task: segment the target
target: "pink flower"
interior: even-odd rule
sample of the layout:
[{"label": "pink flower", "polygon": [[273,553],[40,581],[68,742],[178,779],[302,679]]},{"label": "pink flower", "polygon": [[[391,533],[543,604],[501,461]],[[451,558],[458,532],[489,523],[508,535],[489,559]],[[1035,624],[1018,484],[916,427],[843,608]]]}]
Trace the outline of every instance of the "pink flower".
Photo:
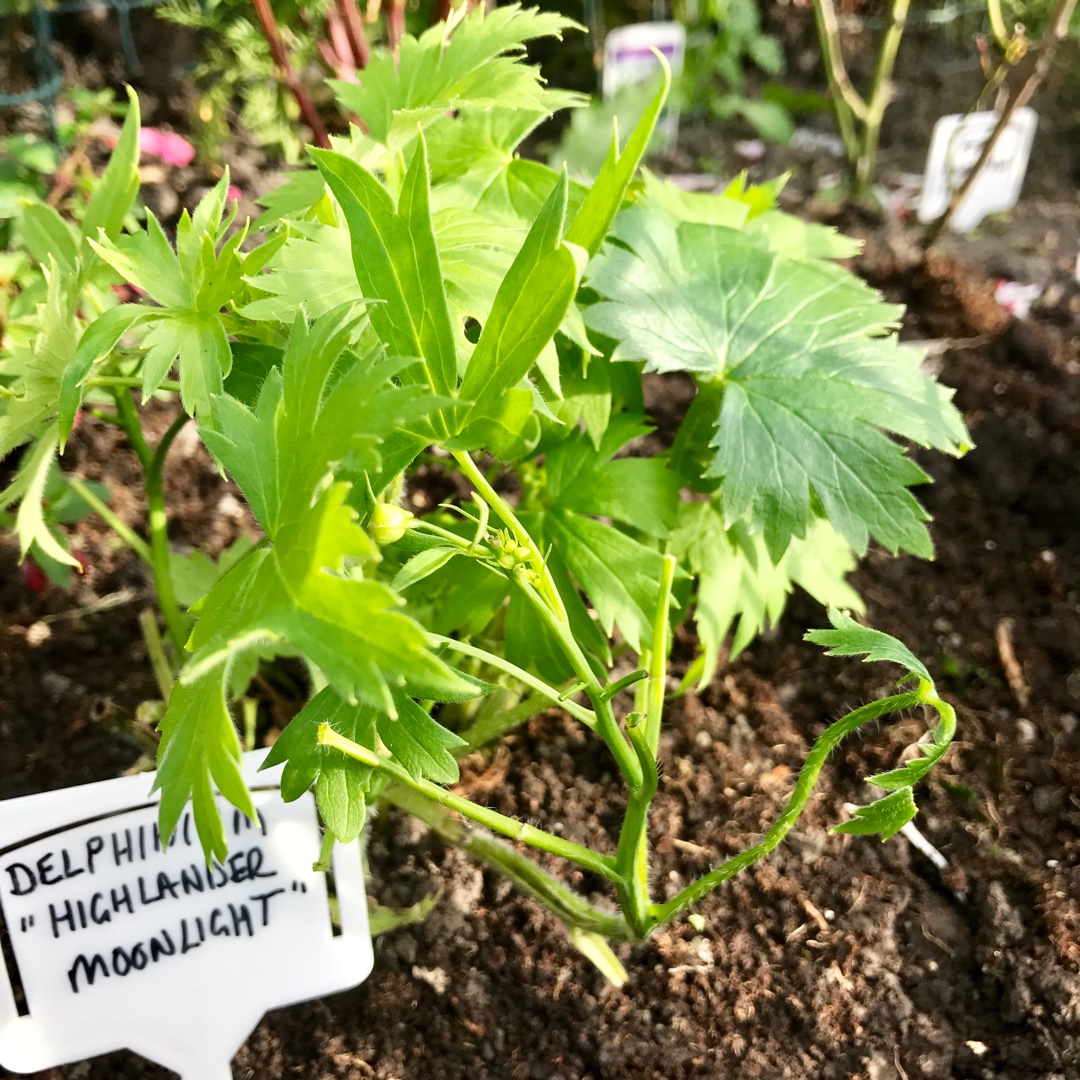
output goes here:
[{"label": "pink flower", "polygon": [[230,184],[227,189],[226,196],[228,201],[234,201],[238,202],[241,199],[242,195],[241,189],[235,184]]},{"label": "pink flower", "polygon": [[160,159],[168,164],[183,167],[190,165],[195,156],[195,150],[191,143],[176,133],[165,132],[155,128],[142,127],[139,133],[139,145],[141,152]]}]

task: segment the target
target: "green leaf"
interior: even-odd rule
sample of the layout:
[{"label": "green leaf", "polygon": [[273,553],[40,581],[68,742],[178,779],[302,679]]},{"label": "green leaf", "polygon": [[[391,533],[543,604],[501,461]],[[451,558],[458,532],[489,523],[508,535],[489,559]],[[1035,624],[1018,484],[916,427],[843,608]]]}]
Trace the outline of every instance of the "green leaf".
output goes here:
[{"label": "green leaf", "polygon": [[456,385],[456,350],[430,212],[426,151],[421,138],[396,208],[388,191],[372,174],[343,155],[330,151],[311,151],[316,163],[341,206],[349,227],[353,262],[363,297],[381,302],[370,309],[371,323],[393,356],[422,357],[433,391],[448,395]]},{"label": "green leaf", "polygon": [[61,451],[65,446],[84,396],[84,381],[90,374],[95,364],[109,355],[123,336],[151,314],[147,309],[135,304],[126,304],[107,310],[86,327],[69,362],[65,365],[60,381],[58,414]]},{"label": "green leaf", "polygon": [[832,827],[831,832],[840,834],[857,835],[869,835],[880,834],[882,841],[889,839],[916,816],[917,810],[911,787],[904,787],[885,797],[855,811],[851,819]]},{"label": "green leaf", "polygon": [[559,509],[545,514],[543,535],[553,543],[596,610],[601,627],[609,637],[616,623],[631,646],[638,653],[648,640],[657,603],[662,567],[661,555],[611,526],[579,514]]},{"label": "green leaf", "polygon": [[38,263],[46,264],[52,255],[62,272],[71,274],[76,272],[79,252],[72,229],[52,206],[41,202],[32,202],[25,205],[19,220],[19,233],[28,251]]},{"label": "green leaf", "polygon": [[647,149],[657,121],[670,90],[671,74],[669,64],[661,58],[663,76],[660,88],[640,119],[621,154],[618,148],[618,130],[616,125],[609,151],[601,169],[579,210],[567,235],[567,240],[582,247],[592,256],[596,255],[621,205],[634,174]]},{"label": "green leaf", "polygon": [[396,717],[381,715],[377,719],[379,737],[396,760],[416,779],[426,778],[437,783],[455,783],[459,778],[459,768],[452,752],[467,745],[464,741],[438,723],[416,702],[400,693],[395,693]]},{"label": "green leaf", "polygon": [[390,685],[405,687],[419,682],[430,695],[475,695],[475,690],[428,650],[423,632],[415,622],[397,609],[398,598],[386,585],[345,572],[346,562],[368,559],[373,553],[373,545],[356,523],[354,512],[344,504],[348,485],[336,484],[299,520],[280,527],[273,547],[253,552],[218,583],[202,605],[205,613],[193,631],[188,647],[195,653],[184,674],[225,663],[250,645],[270,641],[285,642],[314,662],[345,697],[393,713]]},{"label": "green leaf", "polygon": [[670,538],[670,549],[697,579],[694,620],[702,648],[698,685],[702,689],[714,678],[723,642],[731,632],[730,660],[734,658],[766,627],[778,623],[792,589],[798,584],[822,604],[843,604],[861,611],[863,606],[859,596],[844,579],[856,564],[849,547],[826,522],[816,518],[805,539],[794,539],[778,563],[773,562],[761,535],[751,535],[742,522],[725,529],[721,509],[715,502],[693,502],[679,506],[679,525]]},{"label": "green leaf", "polygon": [[520,460],[532,452],[540,441],[541,429],[536,413],[536,400],[533,390],[525,387],[511,387],[503,392],[486,414],[475,418],[467,423],[461,435],[444,443],[448,449],[485,450],[500,461],[509,462]]},{"label": "green leaf", "polygon": [[342,105],[362,117],[373,140],[394,150],[403,146],[416,134],[417,124],[428,125],[451,112],[500,107],[552,112],[550,93],[543,86],[538,69],[520,63],[525,41],[542,37],[561,38],[563,31],[578,25],[558,14],[523,9],[515,4],[486,11],[481,5],[454,27],[449,23],[437,23],[418,39],[405,34],[397,56],[384,49],[374,51],[361,84],[331,82]]},{"label": "green leaf", "polygon": [[170,575],[172,579],[177,600],[183,607],[191,607],[208,594],[220,578],[235,566],[256,546],[248,536],[240,536],[224,551],[216,562],[197,548],[186,554],[170,551],[169,556]]},{"label": "green leaf", "polygon": [[580,513],[611,518],[656,538],[665,538],[674,524],[679,500],[679,482],[662,457],[643,458],[629,457],[610,460],[624,440],[644,434],[650,429],[631,420],[629,426],[612,425],[598,452],[592,446],[584,433],[577,432],[547,453],[546,462],[549,493],[557,506]]},{"label": "green leaf", "polygon": [[272,747],[262,770],[284,763],[281,787],[282,798],[287,802],[294,801],[314,786],[321,816],[326,826],[341,843],[349,843],[361,834],[366,818],[366,793],[370,785],[371,769],[346,755],[318,744],[318,727],[327,722],[337,733],[374,751],[378,748],[374,712],[367,707],[348,704],[332,687],[327,687],[314,697],[290,723]]},{"label": "green leaf", "polygon": [[225,700],[226,669],[221,667],[187,684],[181,682],[174,686],[161,727],[162,735],[154,788],[162,792],[159,814],[159,828],[164,841],[170,840],[189,798],[193,804],[197,830],[205,855],[223,861],[227,854],[227,841],[215,797],[215,786],[235,806],[254,819],[256,812],[242,777],[240,741]]},{"label": "green leaf", "polygon": [[127,87],[129,109],[116,146],[113,150],[108,165],[89,202],[82,223],[82,234],[85,249],[86,242],[98,239],[100,230],[110,240],[116,239],[137,196],[139,188],[139,134],[141,119],[138,97],[132,87]]},{"label": "green leaf", "polygon": [[924,445],[959,454],[969,438],[947,392],[919,370],[919,355],[883,335],[895,324],[898,312],[848,272],[832,264],[780,258],[767,249],[764,239],[726,228],[674,223],[664,215],[632,207],[618,218],[615,233],[629,249],[610,246],[593,263],[589,284],[608,299],[587,309],[587,325],[617,340],[614,360],[646,360],[646,370],[691,372],[705,385],[720,385],[724,393],[711,445],[716,453],[705,474],[721,478],[726,525],[745,517],[764,536],[775,562],[794,536],[804,536],[819,501],[833,525],[857,551],[864,551],[871,535],[892,551],[903,548],[928,557],[932,552],[923,511],[907,489],[927,477],[880,428]]},{"label": "green leaf", "polygon": [[0,415],[0,459],[25,442],[43,435],[57,413],[62,375],[74,352],[78,333],[75,312],[78,306],[78,281],[74,276],[63,274],[53,259],[45,274],[47,290],[44,303],[37,306],[35,323],[40,329],[31,348],[17,347],[0,362],[0,375],[6,376],[7,390],[3,398],[4,410]]},{"label": "green leaf", "polygon": [[148,214],[146,231],[112,240],[104,236],[89,244],[114,269],[157,301],[164,310],[147,309],[145,313],[150,325],[142,346],[147,350],[142,373],[144,395],[155,391],[179,359],[181,391],[185,409],[209,427],[212,397],[221,393],[223,381],[230,371],[232,356],[220,310],[234,299],[242,287],[243,257],[238,252],[245,233],[237,233],[218,246],[229,223],[221,220],[227,176],[221,182],[202,199],[193,216],[183,215],[177,231],[178,248],[174,251],[155,216]]},{"label": "green leaf", "polygon": [[826,647],[829,656],[864,656],[864,662],[887,661],[899,664],[907,671],[931,684],[932,680],[926,668],[902,642],[884,632],[861,626],[845,612],[831,607],[829,617],[834,629],[808,631],[804,639]]},{"label": "green leaf", "polygon": [[472,404],[458,430],[471,420],[491,414],[504,393],[525,377],[561,324],[577,290],[579,269],[574,250],[563,241],[568,192],[565,175],[539,214],[499,290],[460,387],[460,397]]},{"label": "green leaf", "polygon": [[412,557],[395,576],[391,587],[397,592],[403,592],[411,586],[425,579],[447,564],[454,556],[462,554],[462,549],[455,547],[440,547],[428,548]]},{"label": "green leaf", "polygon": [[281,368],[270,369],[254,410],[225,394],[214,398],[214,411],[220,430],[201,432],[208,447],[237,480],[264,531],[273,538],[285,524],[302,518],[310,509],[316,489],[331,464],[348,461],[358,472],[378,467],[378,442],[401,425],[430,410],[433,401],[416,388],[402,388],[393,381],[403,368],[403,361],[386,361],[379,352],[360,358],[346,348],[362,315],[347,305],[309,326],[301,313],[294,322]]},{"label": "green leaf", "polygon": [[25,557],[32,544],[36,544],[47,555],[58,563],[74,566],[79,564],[58,540],[46,522],[43,507],[44,490],[54,463],[58,440],[54,436],[39,440],[27,463],[29,482],[16,516],[15,530],[20,539],[21,554]]}]

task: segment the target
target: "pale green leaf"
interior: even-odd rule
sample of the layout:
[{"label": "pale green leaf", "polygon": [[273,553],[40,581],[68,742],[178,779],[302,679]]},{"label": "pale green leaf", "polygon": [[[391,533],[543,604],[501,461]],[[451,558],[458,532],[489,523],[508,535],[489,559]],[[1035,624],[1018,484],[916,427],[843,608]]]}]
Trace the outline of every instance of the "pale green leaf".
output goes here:
[{"label": "pale green leaf", "polygon": [[692,372],[702,383],[723,388],[711,444],[715,452],[706,474],[721,478],[726,525],[745,517],[763,534],[776,561],[794,536],[804,536],[818,499],[833,525],[858,552],[874,537],[891,550],[903,548],[925,556],[932,553],[923,511],[907,489],[927,477],[880,428],[927,446],[959,454],[967,442],[966,430],[946,391],[919,370],[919,355],[885,336],[899,313],[848,272],[826,262],[786,259],[769,252],[765,239],[726,228],[674,222],[664,214],[633,207],[617,219],[615,233],[630,249],[610,245],[593,264],[588,283],[609,300],[587,309],[587,325],[616,339],[615,360],[644,360],[648,370]]},{"label": "pale green leaf", "polygon": [[815,630],[807,632],[805,639],[827,648],[827,656],[863,656],[864,662],[887,661],[899,664],[907,671],[931,683],[927,669],[902,642],[884,632],[861,626],[844,611],[832,607],[829,612],[829,619],[833,626],[832,630]]}]

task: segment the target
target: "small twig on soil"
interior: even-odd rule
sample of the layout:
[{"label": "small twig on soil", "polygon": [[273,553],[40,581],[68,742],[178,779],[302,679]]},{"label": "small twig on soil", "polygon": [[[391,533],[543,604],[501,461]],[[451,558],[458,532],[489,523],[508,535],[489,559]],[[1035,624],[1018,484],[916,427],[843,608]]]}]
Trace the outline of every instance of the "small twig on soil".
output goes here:
[{"label": "small twig on soil", "polygon": [[1009,618],[1002,618],[997,624],[995,630],[995,640],[1006,679],[1021,709],[1026,708],[1030,698],[1030,689],[1026,682],[1023,669],[1015,654],[1012,639],[1013,621]]},{"label": "small twig on soil", "polygon": [[139,599],[144,599],[149,597],[153,594],[146,590],[139,591],[125,588],[109,594],[82,606],[57,613],[44,615],[39,621],[45,623],[51,623],[77,619],[127,604]]}]

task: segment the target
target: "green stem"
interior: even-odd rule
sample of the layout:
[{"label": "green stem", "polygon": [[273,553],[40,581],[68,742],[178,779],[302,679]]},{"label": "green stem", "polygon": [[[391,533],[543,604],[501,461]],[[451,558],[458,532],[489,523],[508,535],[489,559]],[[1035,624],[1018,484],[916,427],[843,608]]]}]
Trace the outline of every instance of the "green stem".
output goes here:
[{"label": "green stem", "polygon": [[142,612],[139,619],[151,664],[163,701],[167,704],[170,698],[174,682],[174,673],[165,652],[156,617],[153,611],[147,609]]},{"label": "green stem", "polygon": [[167,517],[163,475],[166,456],[172,443],[190,418],[182,412],[166,432],[155,450],[146,474],[146,483],[154,578],[159,600],[170,636],[179,654],[183,652],[189,633],[188,624],[177,599],[171,572],[168,544]]},{"label": "green stem", "polygon": [[365,765],[381,772],[399,784],[499,834],[568,860],[616,884],[619,880],[612,858],[485,807],[480,806],[429,781],[412,777],[404,767],[335,732],[327,723],[319,725],[318,744],[337,749]]},{"label": "green stem", "polygon": [[573,635],[568,623],[560,622],[548,606],[532,587],[520,574],[515,574],[515,581],[541,618],[546,621],[574,669],[593,705],[596,717],[596,730],[610,750],[630,790],[634,791],[641,787],[643,780],[637,757],[619,728],[611,703],[592,668]]},{"label": "green stem", "polygon": [[115,388],[113,394],[118,410],[118,417],[144,470],[148,508],[148,520],[150,536],[150,565],[158,599],[172,643],[178,655],[182,655],[188,636],[188,625],[176,597],[169,559],[166,509],[163,478],[164,462],[172,442],[190,418],[182,412],[163,435],[156,449],[151,450],[143,433],[139,416],[129,390],[125,388]]},{"label": "green stem", "polygon": [[825,71],[830,90],[838,125],[850,168],[854,171],[860,156],[861,148],[856,129],[856,120],[866,120],[867,106],[852,84],[843,60],[839,28],[832,0],[814,0],[815,18]]},{"label": "green stem", "polygon": [[627,726],[643,779],[641,787],[629,793],[627,809],[620,833],[615,864],[625,879],[623,905],[628,922],[643,939],[651,929],[650,913],[648,815],[658,784],[657,757],[666,686],[669,646],[669,613],[676,561],[672,554],[664,554],[658,602],[647,666],[648,674],[645,696],[647,710],[644,720]]},{"label": "green stem", "polygon": [[[134,389],[142,387],[143,381],[140,377],[130,376],[91,376],[85,380],[84,385],[88,387],[107,388],[129,388]],[[158,389],[173,392],[180,392],[182,386],[178,381],[166,380],[159,385]]]},{"label": "green stem", "polygon": [[334,833],[328,830],[324,834],[320,850],[320,854],[318,860],[314,863],[312,868],[314,872],[328,873],[332,868],[332,856],[336,838]]},{"label": "green stem", "polygon": [[515,705],[497,710],[487,715],[483,715],[459,734],[465,742],[467,751],[471,751],[501,738],[510,731],[531,719],[548,708],[550,699],[546,693],[534,692],[521,700]]},{"label": "green stem", "polygon": [[646,730],[646,740],[654,758],[658,752],[659,740],[665,697],[669,647],[669,612],[676,565],[675,556],[666,553],[663,558],[659,603],[654,625],[648,667]]},{"label": "green stem", "polygon": [[493,837],[468,830],[444,810],[417,793],[391,784],[384,790],[382,797],[392,804],[426,822],[443,839],[460,847],[478,859],[496,868],[522,890],[568,925],[599,934],[611,940],[631,940],[633,935],[623,918],[600,910],[569,889],[525,856]]},{"label": "green stem", "polygon": [[540,592],[560,622],[568,624],[568,616],[560,594],[543,556],[524,527],[520,522],[509,505],[497,492],[467,453],[455,452],[453,457],[463,472],[470,480],[484,499],[512,531],[519,545],[527,548],[530,552],[529,561],[540,582]]},{"label": "green stem", "polygon": [[572,701],[563,699],[559,690],[500,656],[468,643],[438,634],[428,634],[427,639],[430,646],[434,648],[444,646],[463,655],[472,657],[503,671],[558,705],[588,727],[595,730],[597,723],[597,717],[592,711]]},{"label": "green stem", "polygon": [[[813,745],[800,772],[793,791],[783,811],[759,843],[715,868],[681,891],[667,903],[652,906],[650,914],[654,926],[662,925],[683,912],[727,880],[766,856],[779,844],[794,825],[808,802],[819,774],[828,756],[843,739],[862,725],[885,715],[922,704],[937,707],[936,699],[930,698],[925,687],[915,691],[882,699],[855,710],[829,726]],[[947,717],[943,712],[942,721],[947,724]]]},{"label": "green stem", "polygon": [[1002,49],[1006,49],[1009,44],[1010,36],[1004,20],[1000,0],[988,0],[987,6],[988,10],[988,17],[995,40]]},{"label": "green stem", "polygon": [[152,567],[152,556],[149,546],[122,521],[103,501],[99,499],[89,487],[78,480],[68,477],[71,489],[102,518],[148,567]]},{"label": "green stem", "polygon": [[881,128],[886,110],[892,98],[892,76],[910,5],[910,0],[893,0],[890,23],[880,49],[865,120],[865,129],[862,149],[856,166],[855,179],[857,196],[866,197],[872,188]]}]

